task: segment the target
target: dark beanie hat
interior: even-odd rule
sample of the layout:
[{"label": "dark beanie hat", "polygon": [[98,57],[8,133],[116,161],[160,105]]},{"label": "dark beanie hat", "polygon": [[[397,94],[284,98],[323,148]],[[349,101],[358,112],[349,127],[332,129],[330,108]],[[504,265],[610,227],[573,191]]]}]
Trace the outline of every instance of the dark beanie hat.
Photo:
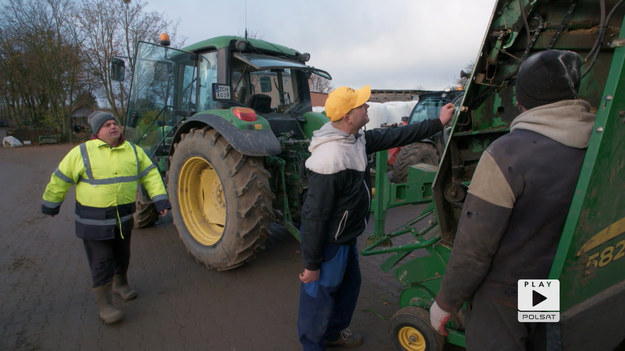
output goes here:
[{"label": "dark beanie hat", "polygon": [[89,115],[88,118],[88,122],[92,129],[93,134],[97,135],[97,134],[104,123],[109,120],[116,120],[116,118],[110,113],[102,111],[96,111]]},{"label": "dark beanie hat", "polygon": [[580,56],[574,52],[563,50],[547,50],[536,53],[529,57],[521,64],[516,77],[516,97],[519,104],[527,109],[564,100],[577,98],[581,74],[580,69],[582,64],[582,60]]}]

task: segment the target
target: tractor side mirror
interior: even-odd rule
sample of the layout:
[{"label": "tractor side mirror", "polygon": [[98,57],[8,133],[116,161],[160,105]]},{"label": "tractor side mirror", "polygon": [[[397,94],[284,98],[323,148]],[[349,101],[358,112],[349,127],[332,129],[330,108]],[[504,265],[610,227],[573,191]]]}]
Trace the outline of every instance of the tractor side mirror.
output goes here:
[{"label": "tractor side mirror", "polygon": [[127,126],[133,128],[135,128],[137,125],[137,121],[138,123],[139,116],[137,111],[133,111],[133,112],[129,114],[127,122]]},{"label": "tractor side mirror", "polygon": [[158,81],[166,81],[171,77],[173,70],[173,64],[171,61],[165,60],[159,60],[154,63],[154,79]]},{"label": "tractor side mirror", "polygon": [[111,79],[113,80],[121,82],[125,79],[125,61],[121,59],[117,58],[112,58],[111,63],[111,73],[110,71]]}]

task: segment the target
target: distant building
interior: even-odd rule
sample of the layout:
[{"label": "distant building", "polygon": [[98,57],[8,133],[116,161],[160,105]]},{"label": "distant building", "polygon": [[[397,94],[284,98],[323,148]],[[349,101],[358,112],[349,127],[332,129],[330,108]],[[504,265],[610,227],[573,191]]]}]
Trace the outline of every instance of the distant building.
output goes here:
[{"label": "distant building", "polygon": [[87,117],[95,110],[91,107],[86,105],[82,105],[77,108],[72,112],[71,116],[72,124],[72,128],[75,132],[89,129]]},{"label": "distant building", "polygon": [[[393,101],[416,101],[422,93],[429,92],[429,90],[380,90],[372,89],[371,92],[370,102],[379,102],[381,103]],[[321,93],[311,92],[311,102],[313,107],[323,107],[327,98],[327,93]]]},{"label": "distant building", "polygon": [[322,93],[312,92],[310,93],[311,97],[311,105],[314,107],[321,107],[325,106],[325,102],[327,98],[328,93]]},{"label": "distant building", "polygon": [[418,100],[420,94],[429,91],[425,90],[382,90],[372,89],[371,93],[370,102],[377,102],[402,101],[409,101]]}]

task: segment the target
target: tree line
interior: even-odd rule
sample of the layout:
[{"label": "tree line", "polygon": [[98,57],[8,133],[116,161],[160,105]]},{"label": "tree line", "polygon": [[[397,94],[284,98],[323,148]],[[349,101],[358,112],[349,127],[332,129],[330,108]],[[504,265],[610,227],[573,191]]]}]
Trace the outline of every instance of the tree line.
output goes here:
[{"label": "tree line", "polygon": [[123,122],[128,96],[130,81],[118,82],[111,79],[111,59],[120,57],[126,61],[126,76],[132,76],[135,45],[139,40],[156,42],[161,32],[168,32],[174,43],[176,26],[159,13],[146,11],[146,2],[125,0],[9,0],[0,10],[0,103],[0,118],[7,119],[19,127],[52,129],[63,137],[71,139],[71,114],[77,108],[83,106],[107,108]]}]

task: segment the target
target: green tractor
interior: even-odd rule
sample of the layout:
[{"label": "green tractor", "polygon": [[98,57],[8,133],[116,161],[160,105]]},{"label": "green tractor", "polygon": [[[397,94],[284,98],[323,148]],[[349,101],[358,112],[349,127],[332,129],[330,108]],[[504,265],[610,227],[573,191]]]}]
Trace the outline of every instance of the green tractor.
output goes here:
[{"label": "green tractor", "polygon": [[[549,350],[613,350],[625,340],[625,316],[620,309],[625,303],[625,197],[621,195],[625,188],[625,7],[622,0],[497,0],[470,81],[456,114],[451,132],[438,167],[422,164],[409,168],[406,183],[391,183],[383,177],[377,177],[374,198],[375,228],[363,255],[389,254],[381,269],[392,272],[404,288],[400,296],[400,309],[391,320],[389,330],[397,349],[414,351],[441,350],[447,345],[465,347],[463,318],[454,318],[447,324],[448,336],[443,337],[435,332],[429,321],[429,308],[439,289],[453,245],[459,218],[468,187],[482,152],[497,138],[509,132],[511,122],[520,112],[516,105],[514,88],[515,76],[521,61],[535,52],[551,48],[575,51],[585,58],[579,96],[590,102],[596,113],[595,123],[575,192],[548,279],[560,279],[559,322],[546,324]],[[384,226],[388,208],[408,204],[425,204],[423,212],[396,231],[386,232]],[[386,174],[386,154],[376,156],[376,174]]]},{"label": "green tractor", "polygon": [[[309,155],[307,148],[313,132],[329,120],[322,113],[312,113],[309,84],[312,74],[331,79],[327,72],[305,65],[311,55],[261,40],[229,36],[222,36],[199,42],[182,50],[145,42],[138,43],[125,127],[125,138],[145,149],[164,176],[172,205],[172,216],[179,235],[189,252],[200,262],[213,269],[226,270],[238,267],[253,257],[268,236],[270,223],[274,221],[281,224],[298,239],[300,234],[297,229],[303,197],[307,189],[304,162]],[[141,190],[137,199],[136,226],[146,226],[157,220],[153,208]],[[113,72],[119,72],[123,62],[114,59]]]}]

